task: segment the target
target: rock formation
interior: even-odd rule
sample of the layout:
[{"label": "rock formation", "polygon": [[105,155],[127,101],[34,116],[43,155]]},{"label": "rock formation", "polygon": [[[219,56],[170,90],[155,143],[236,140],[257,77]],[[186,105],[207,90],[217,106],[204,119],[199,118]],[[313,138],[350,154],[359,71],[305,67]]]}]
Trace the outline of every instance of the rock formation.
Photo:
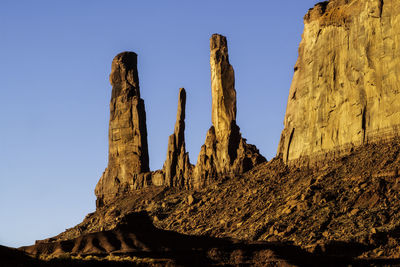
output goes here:
[{"label": "rock formation", "polygon": [[[163,169],[149,174],[144,105],[140,98],[136,64],[136,54],[124,52],[114,59],[110,79],[113,87],[111,103],[109,164],[96,188],[98,207],[124,191],[146,186],[151,180],[154,185],[199,188],[221,178],[239,175],[241,179],[227,179],[216,186],[209,186],[196,192],[189,190],[167,190],[163,187],[147,188],[117,199],[113,204],[87,215],[83,222],[54,237],[36,241],[35,245],[18,248],[20,252],[0,246],[1,266],[49,266],[61,264],[67,266],[95,265],[110,266],[120,265],[121,259],[127,264],[169,266],[250,265],[343,266],[396,265],[399,261],[400,184],[399,179],[400,153],[400,137],[396,136],[400,119],[399,88],[399,22],[400,2],[385,0],[333,0],[316,5],[305,17],[305,28],[288,102],[285,124],[278,152],[280,156],[241,175],[256,164],[265,160],[254,146],[246,144],[236,123],[236,97],[233,68],[229,63],[225,36],[213,35],[211,40],[212,106],[212,124],[192,175],[184,141],[185,91],[180,89],[177,117],[174,133],[169,139],[167,158]],[[321,159],[320,154],[338,156],[335,160],[323,161],[323,167],[296,168],[282,162],[308,163],[310,159]],[[353,149],[353,153],[340,157],[345,149]]]},{"label": "rock formation", "polygon": [[321,155],[336,156],[363,144],[397,136],[400,123],[400,29],[398,22],[400,18],[400,2],[383,0],[333,0],[318,4],[308,12],[304,19],[304,31],[299,50],[299,56],[294,69],[293,81],[290,89],[283,130],[278,151],[285,162],[303,163],[321,159]]},{"label": "rock formation", "polygon": [[245,139],[241,137],[240,129],[236,123],[236,97],[234,71],[229,62],[227,42],[225,37],[217,34],[213,34],[210,40],[210,57],[211,75],[212,97],[212,125],[207,134],[205,144],[202,146],[194,172],[194,176],[191,186],[198,188],[209,184],[211,181],[223,176],[230,176],[244,172],[250,169],[255,165],[265,161],[264,157],[260,155],[258,150],[255,146],[247,144]]},{"label": "rock formation", "polygon": [[140,97],[139,81],[137,69],[137,55],[132,52],[124,52],[119,54],[113,59],[110,77],[110,82],[112,86],[112,93],[110,105],[109,140],[109,153],[108,166],[96,186],[95,193],[97,197],[97,207],[101,206],[119,194],[134,189],[144,187],[151,181],[151,175],[149,172],[149,162],[147,136],[146,117],[144,101]]},{"label": "rock formation", "polygon": [[150,185],[184,188],[200,188],[219,178],[244,173],[265,160],[256,147],[246,143],[246,139],[242,138],[239,128],[236,123],[236,93],[234,85],[234,70],[229,63],[227,41],[224,36],[214,34],[210,40],[211,53],[210,57],[212,90],[212,125],[207,134],[206,143],[202,146],[195,169],[189,162],[189,156],[185,148],[185,140],[184,136],[186,95],[185,89],[181,88],[179,94],[177,117],[174,132],[168,139],[167,157],[162,170],[150,173],[149,166],[145,106],[143,101],[140,97],[139,82],[137,68],[137,55],[132,52],[125,52],[118,55],[113,59],[110,81],[113,88],[110,107],[109,142],[109,159],[108,166],[96,186],[97,206],[99,207],[114,199],[121,194]]},{"label": "rock formation", "polygon": [[180,88],[179,93],[177,115],[175,127],[173,134],[169,136],[168,142],[167,157],[163,167],[164,179],[164,184],[170,187],[176,187],[181,188],[189,186],[189,180],[191,173],[191,169],[192,167],[189,160],[189,156],[186,151],[185,144],[185,114],[186,96],[186,92],[184,88]]}]

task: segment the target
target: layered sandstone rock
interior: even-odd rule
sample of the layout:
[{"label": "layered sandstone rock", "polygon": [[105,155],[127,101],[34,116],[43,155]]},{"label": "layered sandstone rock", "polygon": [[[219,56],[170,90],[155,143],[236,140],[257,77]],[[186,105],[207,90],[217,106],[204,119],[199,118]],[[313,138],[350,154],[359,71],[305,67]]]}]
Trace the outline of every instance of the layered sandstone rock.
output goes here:
[{"label": "layered sandstone rock", "polygon": [[308,12],[304,19],[305,24],[292,84],[290,89],[283,130],[278,152],[286,162],[304,162],[321,159],[321,155],[337,155],[363,144],[397,136],[400,123],[400,26],[400,2],[384,0],[332,0],[318,4]]},{"label": "layered sandstone rock", "polygon": [[185,114],[186,96],[186,92],[184,88],[180,88],[179,93],[177,115],[175,127],[173,134],[169,136],[167,153],[167,157],[163,167],[164,179],[164,184],[170,187],[187,188],[189,185],[189,181],[191,173],[192,165],[190,164],[189,157],[185,147]]},{"label": "layered sandstone rock", "polygon": [[151,178],[149,171],[149,162],[147,136],[146,117],[144,101],[140,97],[139,81],[137,69],[137,55],[132,52],[124,52],[117,55],[112,62],[112,68],[110,76],[110,82],[112,86],[112,95],[110,105],[109,140],[109,153],[108,166],[96,186],[95,193],[97,197],[97,206],[100,206],[112,199],[116,196],[127,191],[147,186],[150,182]]},{"label": "layered sandstone rock", "polygon": [[195,169],[191,186],[197,188],[207,185],[212,181],[224,176],[231,176],[242,173],[250,169],[257,164],[265,161],[264,157],[260,155],[258,150],[255,146],[247,144],[245,139],[241,137],[240,129],[236,123],[236,96],[234,71],[229,61],[227,42],[226,38],[222,35],[214,34],[210,40],[210,58],[211,74],[212,96],[212,125],[207,134],[205,144],[202,146]]}]

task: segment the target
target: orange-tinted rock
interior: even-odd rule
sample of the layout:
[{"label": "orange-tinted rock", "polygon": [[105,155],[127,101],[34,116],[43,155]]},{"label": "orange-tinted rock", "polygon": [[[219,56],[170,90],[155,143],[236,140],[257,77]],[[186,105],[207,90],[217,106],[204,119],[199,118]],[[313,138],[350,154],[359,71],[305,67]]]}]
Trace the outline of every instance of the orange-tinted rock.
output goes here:
[{"label": "orange-tinted rock", "polygon": [[255,146],[247,144],[245,139],[241,137],[240,129],[236,123],[236,96],[234,70],[229,61],[227,42],[226,37],[214,33],[210,40],[210,58],[211,74],[212,96],[212,121],[213,125],[208,131],[205,143],[201,149],[195,169],[191,186],[195,188],[199,188],[208,184],[212,181],[224,176],[231,176],[242,173],[249,170],[258,164],[265,161],[264,157],[260,155],[258,150]]},{"label": "orange-tinted rock", "polygon": [[366,143],[379,141],[397,136],[400,125],[400,26],[397,22],[400,18],[400,2],[376,0],[360,1],[331,0],[331,1],[318,4],[308,12],[304,19],[304,33],[299,49],[299,54],[289,95],[282,135],[278,151],[284,161],[303,164],[312,161],[317,161],[328,156],[338,156]]},{"label": "orange-tinted rock", "polygon": [[112,68],[110,76],[110,82],[112,86],[112,95],[110,105],[109,140],[109,154],[108,165],[97,185],[95,191],[97,198],[97,207],[102,205],[116,196],[127,191],[147,186],[151,181],[151,176],[149,172],[149,162],[147,136],[146,117],[144,101],[140,97],[139,81],[137,67],[137,55],[132,52],[124,52],[117,55],[112,62]]},{"label": "orange-tinted rock", "polygon": [[169,136],[168,144],[167,157],[163,167],[163,171],[165,178],[164,184],[171,187],[176,187],[181,188],[189,186],[189,181],[191,173],[192,166],[189,160],[189,156],[185,148],[185,114],[186,96],[186,92],[184,88],[180,88],[179,93],[178,106],[176,122],[174,132],[173,134]]}]

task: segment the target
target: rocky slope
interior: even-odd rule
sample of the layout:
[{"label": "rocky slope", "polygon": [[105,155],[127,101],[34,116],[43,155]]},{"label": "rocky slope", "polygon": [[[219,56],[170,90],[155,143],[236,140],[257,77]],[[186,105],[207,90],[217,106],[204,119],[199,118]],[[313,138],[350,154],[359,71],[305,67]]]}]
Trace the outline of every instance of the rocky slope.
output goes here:
[{"label": "rocky slope", "polygon": [[299,56],[294,69],[294,75],[288,99],[283,131],[278,151],[286,162],[295,162],[300,160],[300,166],[308,161],[323,160],[325,155],[333,156],[347,152],[356,146],[397,136],[400,122],[400,59],[400,27],[398,23],[400,16],[400,2],[385,0],[333,0],[315,5],[304,18],[304,33],[299,49]]},{"label": "rocky slope", "polygon": [[247,242],[225,239],[221,239],[203,236],[191,236],[163,230],[154,227],[146,212],[127,214],[119,224],[112,230],[85,234],[70,240],[47,243],[39,243],[33,246],[20,248],[28,254],[50,259],[65,255],[72,256],[76,259],[84,259],[95,255],[97,259],[108,258],[110,254],[116,259],[121,256],[128,261],[149,265],[192,266],[201,266],[235,264],[255,264],[261,266],[268,264],[292,266],[294,264],[305,264],[317,261],[321,263],[329,261],[321,257],[312,258],[312,254],[289,244]]},{"label": "rocky slope", "polygon": [[[107,236],[108,231],[119,231],[121,225],[132,212],[147,213],[149,217],[148,223],[132,223],[129,231],[152,233],[141,229],[152,224],[160,231],[164,230],[191,236],[208,236],[222,240],[228,241],[232,238],[236,240],[247,240],[243,246],[256,243],[262,246],[274,245],[295,248],[302,253],[302,260],[313,259],[306,264],[320,266],[318,256],[335,265],[345,262],[364,264],[380,263],[400,264],[400,211],[400,178],[398,170],[400,163],[400,150],[399,139],[389,143],[372,144],[359,147],[349,155],[329,162],[322,168],[299,168],[286,166],[281,159],[277,158],[260,165],[236,179],[227,179],[212,183],[210,186],[197,191],[152,186],[132,194],[128,194],[88,215],[82,223],[51,239],[39,242],[35,248],[23,249],[37,254],[39,247],[58,247],[62,239],[71,243],[70,247],[78,247],[75,240],[100,232]],[[289,253],[279,257],[280,260],[296,265],[303,265],[298,261],[292,261]],[[84,244],[80,249],[65,251],[76,255],[85,254]],[[142,236],[143,242],[155,242],[153,236]],[[47,253],[52,255],[56,249],[51,249]]]}]

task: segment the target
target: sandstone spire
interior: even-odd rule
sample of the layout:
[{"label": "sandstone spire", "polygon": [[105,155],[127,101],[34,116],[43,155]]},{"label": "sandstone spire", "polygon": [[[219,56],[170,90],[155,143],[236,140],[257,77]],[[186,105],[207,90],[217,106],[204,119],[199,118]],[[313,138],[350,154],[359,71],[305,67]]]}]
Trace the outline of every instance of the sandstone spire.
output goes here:
[{"label": "sandstone spire", "polygon": [[400,1],[364,0],[347,1],[333,0],[315,5],[304,18],[304,33],[299,49],[299,53],[289,94],[283,130],[278,150],[284,161],[299,164],[307,164],[311,161],[318,161],[326,157],[330,158],[348,152],[354,147],[370,142],[381,141],[398,135],[400,124],[400,54],[399,25],[394,23],[400,16]]},{"label": "sandstone spire", "polygon": [[210,40],[210,54],[212,105],[212,122],[213,126],[208,131],[205,144],[202,146],[194,172],[193,187],[198,188],[206,185],[222,176],[232,176],[236,174],[242,173],[250,169],[255,165],[265,161],[264,157],[260,155],[258,150],[255,146],[247,144],[245,139],[241,137],[240,129],[236,123],[236,97],[234,71],[229,62],[228,50],[226,37],[218,34],[213,34]]},{"label": "sandstone spire", "polygon": [[140,97],[139,81],[137,69],[137,55],[132,52],[124,52],[119,54],[113,59],[110,77],[110,82],[112,86],[112,93],[110,105],[109,140],[109,153],[108,166],[97,184],[95,191],[97,198],[97,206],[100,206],[117,195],[131,189],[142,187],[148,178],[144,173],[149,172],[149,162],[147,136],[146,117],[144,101]]},{"label": "sandstone spire", "polygon": [[184,88],[180,88],[179,92],[178,105],[177,115],[175,127],[173,134],[169,136],[168,145],[167,156],[166,160],[164,164],[163,170],[165,177],[165,185],[173,187],[188,187],[191,165],[189,161],[189,156],[186,152],[185,145],[185,138],[184,134],[185,130],[185,114],[186,96],[186,92]]},{"label": "sandstone spire", "polygon": [[236,100],[235,79],[233,67],[230,65],[229,60],[227,42],[225,37],[214,33],[210,40],[210,58],[211,76],[212,98],[212,123],[215,128],[215,131],[219,139],[224,139],[223,137],[229,132],[232,123],[236,121]]}]

